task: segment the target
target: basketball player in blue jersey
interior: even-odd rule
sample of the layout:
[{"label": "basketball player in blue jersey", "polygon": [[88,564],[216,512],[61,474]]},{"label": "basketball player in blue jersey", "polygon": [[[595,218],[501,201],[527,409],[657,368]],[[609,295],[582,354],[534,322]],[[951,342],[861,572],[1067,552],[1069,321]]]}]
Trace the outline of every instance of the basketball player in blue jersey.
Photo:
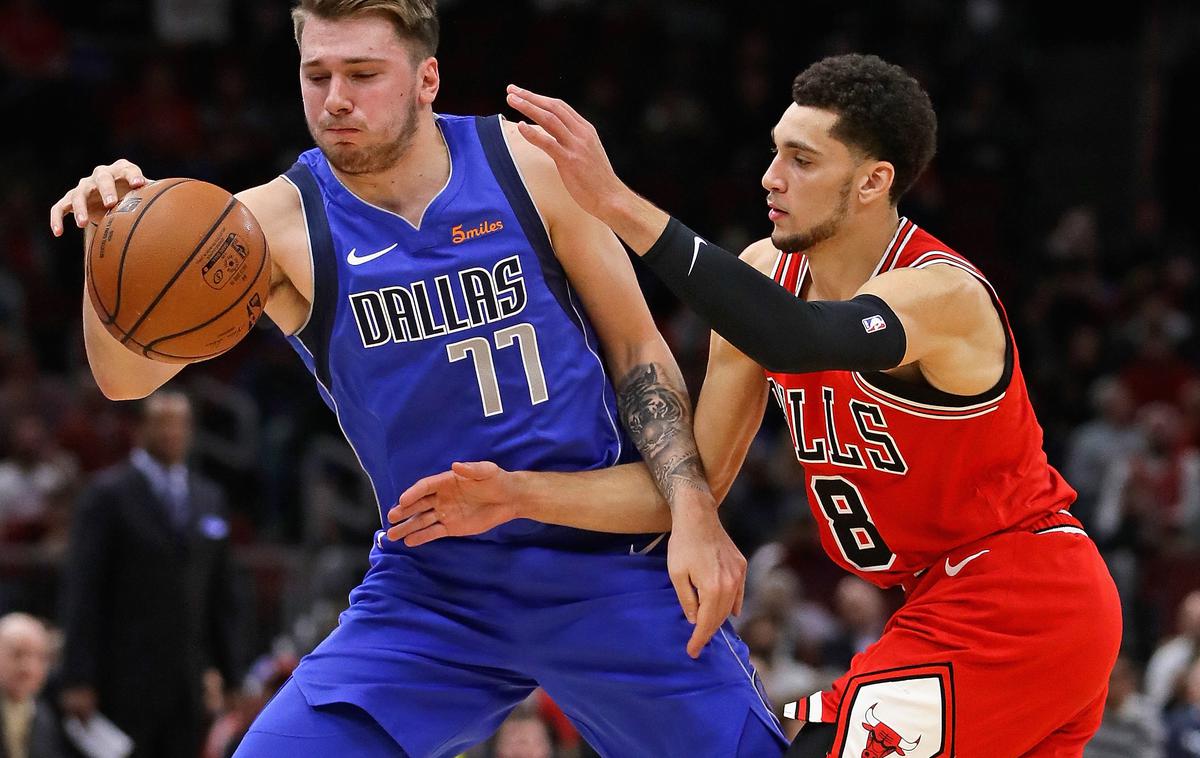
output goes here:
[{"label": "basketball player in blue jersey", "polygon": [[[502,513],[471,537],[420,544],[440,529],[437,511],[417,517],[409,543],[377,532],[368,573],[335,631],[308,657],[251,728],[237,756],[453,756],[485,738],[536,685],[544,687],[597,749],[606,756],[771,756],[786,746],[742,645],[724,619],[740,605],[744,561],[719,524],[692,435],[690,406],[674,360],[655,329],[628,262],[612,233],[571,200],[552,162],[501,119],[438,115],[431,109],[440,84],[435,52],[438,28],[433,0],[304,0],[294,11],[306,121],[318,147],[303,154],[284,176],[238,194],[260,222],[271,248],[273,269],[268,312],[307,365],[371,480],[381,508],[390,508],[409,485],[462,460],[491,459],[511,469],[583,471],[645,458],[642,476],[659,488],[672,511],[672,537],[650,532],[649,522],[615,520],[601,509],[564,501],[559,519],[512,520]],[[113,399],[144,397],[180,370],[136,356],[110,337],[85,297],[84,328],[89,361],[100,388]],[[147,182],[137,166],[122,159],[81,180],[51,211],[51,230],[60,235],[67,212],[86,231],[129,190]]]}]

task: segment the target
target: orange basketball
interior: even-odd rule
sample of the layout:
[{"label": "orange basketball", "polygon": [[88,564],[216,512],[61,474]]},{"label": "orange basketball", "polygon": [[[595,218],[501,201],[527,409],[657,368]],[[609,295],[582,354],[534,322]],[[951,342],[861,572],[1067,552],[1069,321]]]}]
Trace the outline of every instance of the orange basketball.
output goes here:
[{"label": "orange basketball", "polygon": [[94,308],[110,333],[132,351],[159,362],[178,363],[201,361],[222,354],[244,337],[262,314],[267,298],[270,275],[269,253],[264,234],[249,210],[226,190],[205,182],[184,178],[159,180],[128,194],[105,215],[87,251],[85,271],[88,292]]}]

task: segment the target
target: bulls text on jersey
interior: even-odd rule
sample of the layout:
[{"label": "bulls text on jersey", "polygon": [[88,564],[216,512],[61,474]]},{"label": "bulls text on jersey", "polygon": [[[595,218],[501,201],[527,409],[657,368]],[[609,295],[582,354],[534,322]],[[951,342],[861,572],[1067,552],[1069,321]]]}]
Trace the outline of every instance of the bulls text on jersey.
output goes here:
[{"label": "bulls text on jersey", "polygon": [[436,276],[431,284],[425,280],[353,293],[348,297],[364,348],[373,348],[391,343],[412,342],[462,331],[518,315],[527,305],[527,293],[519,256],[514,255],[498,261],[491,269],[472,267],[453,274]]},{"label": "bulls text on jersey", "polygon": [[[894,437],[890,434],[883,410],[880,406],[854,398],[849,401],[849,417],[854,425],[846,424],[847,415],[838,412],[834,388],[821,387],[821,398],[807,398],[804,389],[788,389],[769,379],[772,394],[783,412],[791,434],[797,458],[802,463],[820,463],[856,469],[870,469],[900,475],[906,474],[908,468]],[[818,423],[806,423],[805,403],[818,403],[822,410]]]}]

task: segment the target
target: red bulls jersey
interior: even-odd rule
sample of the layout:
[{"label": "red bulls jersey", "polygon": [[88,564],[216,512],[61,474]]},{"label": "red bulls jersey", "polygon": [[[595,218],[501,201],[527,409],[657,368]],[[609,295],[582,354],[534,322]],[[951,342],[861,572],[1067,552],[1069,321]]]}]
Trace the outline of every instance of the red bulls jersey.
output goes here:
[{"label": "red bulls jersey", "polygon": [[[1042,448],[1043,434],[1031,406],[1007,318],[990,284],[970,262],[903,217],[893,239],[884,251],[872,277],[901,267],[956,266],[976,277],[989,290],[1004,323],[1006,338],[1005,366],[999,382],[988,391],[972,397],[953,395],[877,372],[828,371],[803,374],[767,373],[773,396],[785,415],[798,460],[803,464],[810,507],[821,528],[823,546],[833,560],[859,576],[882,587],[893,586],[923,570],[949,551],[994,533],[1026,527],[1067,510],[1076,493],[1048,463]],[[810,273],[805,255],[781,254],[774,268],[774,279],[800,297]],[[862,322],[867,331],[887,327],[882,318]]]}]

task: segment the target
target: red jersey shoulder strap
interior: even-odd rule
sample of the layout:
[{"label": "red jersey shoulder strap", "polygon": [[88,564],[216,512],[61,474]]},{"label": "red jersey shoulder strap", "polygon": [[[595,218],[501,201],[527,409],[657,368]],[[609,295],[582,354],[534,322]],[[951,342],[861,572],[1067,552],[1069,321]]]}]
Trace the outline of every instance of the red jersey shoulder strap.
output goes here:
[{"label": "red jersey shoulder strap", "polygon": [[800,253],[784,253],[780,252],[773,270],[773,280],[797,296],[808,268],[807,257]]}]

